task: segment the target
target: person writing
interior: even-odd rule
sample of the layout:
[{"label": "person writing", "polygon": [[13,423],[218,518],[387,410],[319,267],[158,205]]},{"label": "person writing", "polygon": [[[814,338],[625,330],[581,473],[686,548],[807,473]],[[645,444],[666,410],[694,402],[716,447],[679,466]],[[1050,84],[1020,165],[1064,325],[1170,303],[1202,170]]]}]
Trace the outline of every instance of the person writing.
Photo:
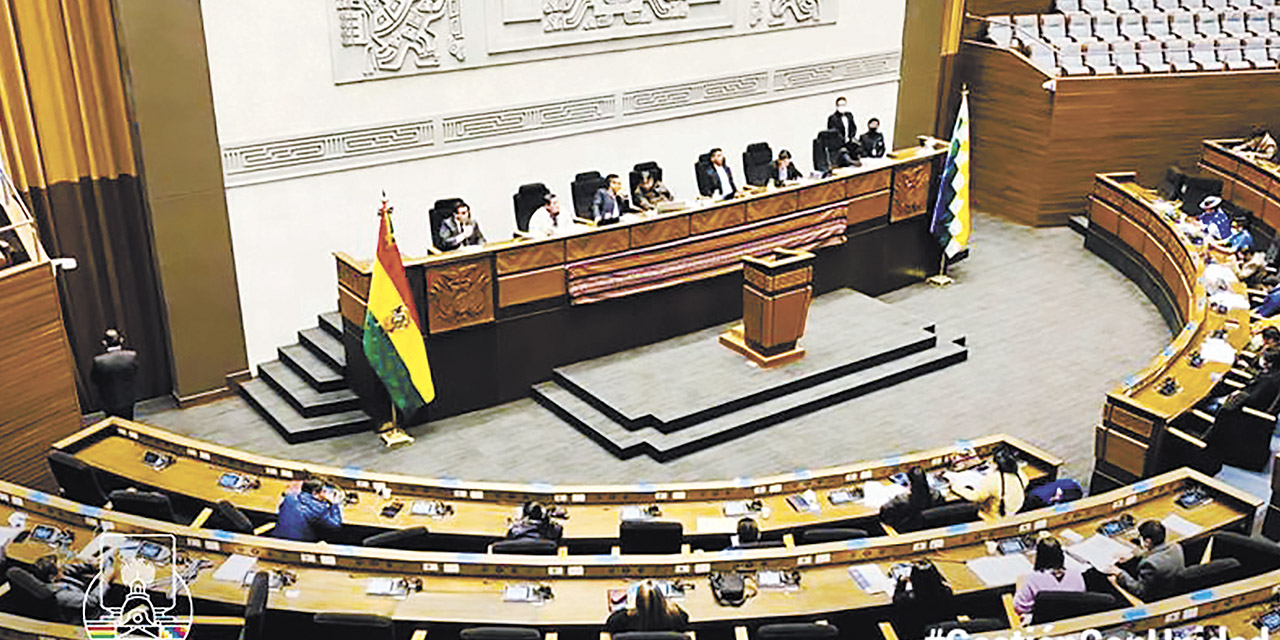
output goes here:
[{"label": "person writing", "polygon": [[632,605],[628,607],[619,609],[610,614],[605,623],[604,628],[606,632],[615,633],[638,631],[686,631],[688,627],[688,614],[675,604],[668,602],[660,590],[651,582],[646,580],[638,585]]},{"label": "person writing", "polygon": [[332,536],[340,529],[343,523],[341,506],[335,491],[327,491],[323,482],[319,479],[311,478],[302,482],[298,488],[287,490],[278,508],[278,518],[272,534],[276,538],[306,542],[317,542]]},{"label": "person writing", "polygon": [[544,198],[544,203],[531,215],[529,223],[529,233],[536,237],[549,237],[569,232],[574,225],[571,215],[562,214],[559,198],[553,194],[546,194]]},{"label": "person writing", "polygon": [[655,210],[660,203],[673,201],[673,196],[669,189],[649,171],[641,171],[640,176],[640,181],[635,190],[633,199],[634,205],[638,210],[647,212]]},{"label": "person writing", "polygon": [[1117,585],[1136,597],[1145,600],[1152,600],[1160,598],[1174,589],[1179,575],[1185,568],[1185,560],[1182,547],[1177,544],[1166,543],[1166,529],[1160,521],[1148,520],[1139,525],[1138,532],[1143,552],[1137,556],[1136,575],[1130,573],[1113,564],[1102,570],[1114,577]]},{"label": "person writing", "polygon": [[775,186],[781,186],[785,183],[799,180],[802,176],[801,172],[795,166],[792,160],[792,156],[789,150],[784,149],[779,152],[777,159],[771,163],[770,176]]},{"label": "person writing", "polygon": [[953,591],[935,564],[927,560],[915,561],[906,572],[898,574],[892,599],[894,613],[894,625],[901,638],[924,638],[926,626],[954,619],[955,611]]},{"label": "person writing", "polygon": [[884,157],[886,152],[883,134],[879,130],[880,122],[878,118],[871,118],[868,122],[868,130],[859,137],[860,156],[867,157],[879,158]]},{"label": "person writing", "polygon": [[1084,592],[1086,588],[1083,573],[1077,569],[1069,569],[1065,567],[1065,557],[1060,541],[1053,537],[1049,536],[1040,539],[1037,543],[1035,554],[1034,571],[1019,582],[1014,598],[1014,611],[1023,616],[1031,614],[1037,594],[1043,591],[1057,591]]},{"label": "person writing", "polygon": [[599,225],[610,224],[618,222],[623,214],[629,213],[633,210],[623,189],[622,181],[617,174],[611,174],[606,177],[606,185],[598,190],[594,196],[591,208],[593,218]]},{"label": "person writing", "polygon": [[703,168],[704,174],[700,183],[701,194],[706,197],[714,197],[722,199],[732,198],[738,190],[730,169],[726,163],[726,158],[721,148],[713,148],[710,152],[709,157],[710,163]]},{"label": "person writing", "polygon": [[458,199],[452,216],[445,217],[440,226],[438,233],[441,244],[440,250],[449,251],[458,249],[464,246],[477,246],[485,243],[485,239],[477,222],[472,219],[470,207],[463,201]]},{"label": "person writing", "polygon": [[921,515],[924,510],[940,505],[945,501],[944,495],[930,486],[926,473],[919,467],[913,467],[907,471],[908,491],[893,498],[881,506],[879,513],[881,522],[899,532],[909,532],[921,529],[923,525]]},{"label": "person writing", "polygon": [[525,502],[522,508],[522,517],[510,526],[506,535],[506,540],[526,539],[559,541],[563,534],[563,527],[559,524],[551,521],[551,513],[540,503],[535,501]]},{"label": "person writing", "polygon": [[982,475],[981,481],[967,483],[953,484],[951,490],[964,499],[978,504],[981,511],[988,520],[1013,515],[1020,511],[1025,501],[1026,493],[1026,481],[1013,454],[1004,448],[997,450],[993,457],[994,471]]}]

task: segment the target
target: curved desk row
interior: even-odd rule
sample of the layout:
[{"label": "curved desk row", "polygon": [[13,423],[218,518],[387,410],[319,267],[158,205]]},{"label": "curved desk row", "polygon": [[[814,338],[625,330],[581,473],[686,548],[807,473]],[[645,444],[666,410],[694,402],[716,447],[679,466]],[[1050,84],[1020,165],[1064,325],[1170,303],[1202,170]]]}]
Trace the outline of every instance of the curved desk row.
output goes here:
[{"label": "curved desk row", "polygon": [[[850,575],[852,566],[873,565],[886,574],[894,564],[928,556],[937,561],[958,594],[993,593],[1010,588],[1012,580],[984,581],[968,562],[996,554],[994,541],[1046,530],[1066,540],[1090,537],[1101,524],[1127,514],[1136,520],[1166,519],[1172,539],[1183,539],[1225,529],[1249,531],[1262,501],[1194,471],[1182,469],[1071,503],[1021,514],[996,522],[967,524],[897,536],[780,548],[672,555],[551,557],[397,551],[301,543],[197,529],[96,509],[6,483],[0,483],[0,520],[18,511],[27,513],[26,528],[45,523],[75,534],[69,550],[80,551],[104,528],[119,533],[167,533],[175,536],[180,553],[188,562],[206,558],[213,567],[198,572],[188,585],[198,604],[239,606],[246,596],[239,582],[215,580],[212,573],[233,553],[257,558],[256,569],[286,569],[297,575],[296,585],[271,594],[270,608],[299,612],[332,611],[374,613],[405,621],[530,625],[549,630],[577,626],[597,627],[608,613],[607,593],[641,577],[696,583],[681,602],[694,624],[823,615],[888,605],[888,594],[864,590]],[[798,570],[802,581],[799,590],[763,590],[742,609],[718,607],[704,581],[713,571]],[[367,594],[370,578],[423,578],[424,590],[396,598]],[[502,594],[505,585],[532,582],[549,585],[555,597],[538,604],[504,602]],[[47,544],[29,539],[8,545],[8,558],[28,563],[52,551]],[[1206,491],[1213,500],[1189,510],[1174,505],[1179,495],[1192,486]],[[1125,535],[1113,541],[1133,550]]]},{"label": "curved desk row", "polygon": [[[874,296],[936,273],[941,251],[928,233],[929,204],[946,144],[934,140],[926,146],[906,149],[828,178],[760,192],[728,201],[697,201],[688,209],[546,239],[516,239],[424,258],[405,258],[405,268],[424,327],[438,394],[429,412],[437,418],[525,396],[531,383],[548,379],[554,367],[646,344],[741,318],[740,260],[743,255],[763,255],[777,248],[820,250],[813,283],[818,293],[851,286]],[[344,319],[347,378],[372,415],[386,416],[385,395],[364,358],[360,340],[371,273],[371,263],[340,253],[336,255],[339,308]]]},{"label": "curved desk row", "polygon": [[[1061,460],[1019,439],[1005,435],[988,436],[949,447],[835,467],[718,482],[618,485],[534,485],[435,479],[324,466],[269,458],[180,436],[157,428],[110,417],[55,444],[55,448],[71,454],[105,476],[125,479],[129,485],[154,488],[202,507],[227,499],[259,522],[273,520],[281,495],[289,483],[311,475],[319,475],[360,498],[344,509],[344,521],[361,528],[384,529],[427,526],[434,535],[477,537],[480,548],[505,532],[520,503],[531,500],[564,507],[571,517],[563,522],[566,539],[616,539],[623,506],[657,504],[662,511],[661,519],[682,522],[688,535],[728,531],[739,516],[727,517],[725,504],[759,500],[769,517],[753,512],[764,532],[778,532],[877,516],[878,508],[859,500],[841,505],[832,504],[828,495],[838,489],[889,482],[889,477],[917,466],[936,471],[960,461],[977,462],[1000,447],[1009,447],[1023,462],[1027,478],[1056,477]],[[818,513],[797,511],[787,504],[787,497],[812,489],[817,493],[822,508]],[[413,515],[411,506],[415,500],[440,500],[454,509],[450,516]],[[261,483],[257,489],[234,491],[221,487],[218,480],[227,472],[250,477]],[[143,460],[148,451],[168,455],[173,463],[158,471]],[[383,507],[399,500],[404,506],[394,517],[383,517]]]},{"label": "curved desk row", "polygon": [[[1204,416],[1192,410],[1231,372],[1232,364],[1210,361],[1194,364],[1204,341],[1217,334],[1238,351],[1246,346],[1252,334],[1249,309],[1216,310],[1209,303],[1203,276],[1207,256],[1218,251],[1192,243],[1165,213],[1172,205],[1161,202],[1153,192],[1138,185],[1133,173],[1098,174],[1088,202],[1089,222],[1085,246],[1105,258],[1131,279],[1156,303],[1171,326],[1181,328],[1170,343],[1146,368],[1125,380],[1121,387],[1107,394],[1102,421],[1096,430],[1094,487],[1115,486],[1186,464],[1205,444],[1180,426],[1180,418],[1203,420]],[[1232,283],[1231,293],[1246,296],[1244,284]]]}]

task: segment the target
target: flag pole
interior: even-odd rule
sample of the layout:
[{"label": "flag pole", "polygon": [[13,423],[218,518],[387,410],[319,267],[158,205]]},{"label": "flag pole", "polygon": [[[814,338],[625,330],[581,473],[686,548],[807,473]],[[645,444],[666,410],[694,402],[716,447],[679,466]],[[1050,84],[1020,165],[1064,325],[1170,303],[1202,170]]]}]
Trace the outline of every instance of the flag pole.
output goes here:
[{"label": "flag pole", "polygon": [[[397,425],[395,400],[388,393],[388,399],[390,411],[389,420],[381,424],[378,429],[379,436],[383,442],[385,448],[395,448],[412,444],[416,440]],[[391,224],[390,217],[393,210],[388,205],[388,201],[385,190],[382,190],[382,206],[378,211],[379,218],[386,217],[389,229]]]}]

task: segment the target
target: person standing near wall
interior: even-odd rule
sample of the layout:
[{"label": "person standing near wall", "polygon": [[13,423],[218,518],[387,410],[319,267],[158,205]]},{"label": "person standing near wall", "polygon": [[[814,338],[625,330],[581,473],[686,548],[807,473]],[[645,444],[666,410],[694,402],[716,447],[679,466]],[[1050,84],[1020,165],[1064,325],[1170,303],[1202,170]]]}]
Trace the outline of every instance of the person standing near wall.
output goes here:
[{"label": "person standing near wall", "polygon": [[134,415],[135,391],[135,379],[138,368],[137,353],[124,348],[124,336],[114,328],[105,330],[102,342],[106,352],[95,356],[91,372],[91,379],[96,387],[104,410],[107,416],[114,416],[132,420]]}]

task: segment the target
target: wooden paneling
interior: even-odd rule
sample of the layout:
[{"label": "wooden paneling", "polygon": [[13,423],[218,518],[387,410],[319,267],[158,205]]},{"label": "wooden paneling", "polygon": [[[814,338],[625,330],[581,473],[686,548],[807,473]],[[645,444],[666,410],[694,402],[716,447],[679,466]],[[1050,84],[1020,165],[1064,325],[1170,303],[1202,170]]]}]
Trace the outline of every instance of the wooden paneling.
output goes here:
[{"label": "wooden paneling", "polygon": [[634,248],[648,246],[690,236],[690,215],[678,215],[673,217],[661,218],[631,227],[630,246]]},{"label": "wooden paneling", "polygon": [[371,278],[370,263],[357,261],[346,254],[336,254],[337,276],[339,285],[345,287],[361,300],[367,300]]},{"label": "wooden paneling", "polygon": [[922,162],[917,164],[896,166],[893,175],[893,194],[890,215],[891,222],[896,222],[929,213],[929,200],[930,182],[932,175],[932,162]]},{"label": "wooden paneling", "polygon": [[339,311],[342,317],[351,322],[356,326],[362,328],[366,310],[367,301],[357,297],[349,289],[344,286],[339,286],[339,292],[338,301]]},{"label": "wooden paneling", "polygon": [[1108,232],[1113,236],[1118,234],[1118,213],[1107,204],[1097,199],[1092,199],[1089,203],[1089,219],[1091,225],[1096,224],[1100,228]]},{"label": "wooden paneling", "polygon": [[797,193],[793,191],[787,191],[749,201],[746,206],[746,217],[748,221],[753,221],[797,211]]},{"label": "wooden paneling", "polygon": [[480,256],[470,260],[463,260],[428,268],[426,272],[426,286],[429,303],[427,313],[430,332],[437,333],[494,321],[493,280],[489,256]]},{"label": "wooden paneling", "polygon": [[619,228],[607,231],[601,231],[570,238],[565,241],[566,260],[571,262],[609,253],[619,252],[627,249],[630,245],[630,233],[628,228]]},{"label": "wooden paneling", "polygon": [[0,442],[5,443],[5,454],[0,457],[0,478],[47,491],[56,491],[56,485],[48,472],[45,457],[52,443],[77,431],[80,425],[80,413],[73,376],[74,366],[64,331],[56,283],[51,265],[45,261],[6,270],[0,280],[0,356],[0,389],[4,389],[4,400],[0,404]]},{"label": "wooden paneling", "polygon": [[1154,428],[1153,420],[1137,414],[1124,408],[1108,403],[1105,408],[1106,418],[1109,423],[1127,430],[1145,439],[1150,438]]},{"label": "wooden paneling", "polygon": [[692,213],[690,217],[691,234],[700,234],[741,224],[745,222],[745,214],[746,208],[745,204],[737,204],[737,205],[718,207]]},{"label": "wooden paneling", "polygon": [[808,188],[801,191],[798,195],[798,208],[803,209],[816,207],[845,199],[846,195],[846,189],[844,181],[833,181]]},{"label": "wooden paneling", "polygon": [[535,244],[521,245],[498,251],[496,255],[496,269],[499,276],[563,263],[565,258],[565,241],[558,239],[551,241],[539,242]]},{"label": "wooden paneling", "polygon": [[1144,466],[1148,445],[1120,433],[1098,425],[1096,448],[1100,455],[1100,459],[1107,463],[1141,478],[1144,474]]},{"label": "wooden paneling", "polygon": [[884,190],[890,188],[892,175],[892,169],[887,169],[871,173],[854,175],[844,181],[846,197],[854,197]]},{"label": "wooden paneling", "polygon": [[567,291],[564,267],[557,265],[552,267],[505,276],[500,276],[498,280],[498,307],[506,307],[566,295]]},{"label": "wooden paneling", "polygon": [[967,0],[966,7],[966,12],[981,16],[1023,14],[1049,13],[1054,10],[1054,3],[1050,0]]},{"label": "wooden paneling", "polygon": [[846,216],[848,224],[852,225],[887,216],[892,193],[887,189],[881,191],[861,196],[851,201],[848,206]]}]

